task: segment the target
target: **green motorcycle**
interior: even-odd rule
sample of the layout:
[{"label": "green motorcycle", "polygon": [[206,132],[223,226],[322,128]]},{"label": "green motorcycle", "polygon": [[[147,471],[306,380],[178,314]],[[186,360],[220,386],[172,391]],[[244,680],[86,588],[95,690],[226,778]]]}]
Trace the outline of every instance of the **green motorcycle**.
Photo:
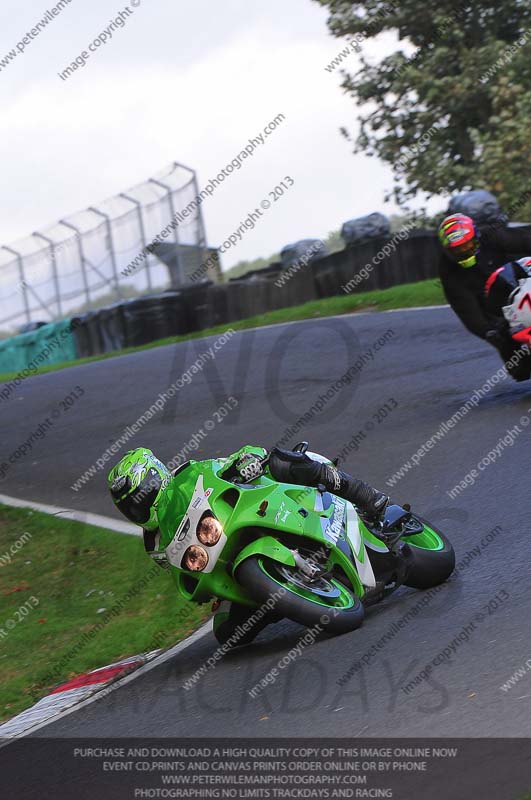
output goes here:
[{"label": "green motorcycle", "polygon": [[[409,506],[389,505],[381,522],[364,519],[351,503],[326,491],[275,481],[265,473],[248,483],[236,483],[221,477],[227,467],[224,459],[186,462],[177,472],[178,480],[171,481],[158,508],[160,538],[158,550],[170,570],[180,592],[188,600],[199,603],[227,600],[251,610],[264,608],[274,614],[275,620],[284,617],[309,627],[320,623],[328,634],[342,634],[356,629],[362,624],[366,607],[381,600],[402,585],[426,590],[445,581],[454,569],[455,553],[446,536],[410,510]],[[301,443],[296,449],[306,453],[307,443]]]}]

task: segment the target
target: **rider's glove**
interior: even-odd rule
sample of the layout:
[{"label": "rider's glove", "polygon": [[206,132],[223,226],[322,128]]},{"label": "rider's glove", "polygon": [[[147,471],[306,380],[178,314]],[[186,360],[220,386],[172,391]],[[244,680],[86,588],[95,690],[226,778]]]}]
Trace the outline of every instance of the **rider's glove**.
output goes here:
[{"label": "rider's glove", "polygon": [[143,536],[145,549],[148,554],[157,565],[165,569],[169,569],[170,565],[165,550],[159,550],[160,544],[160,530],[150,531],[143,529]]},{"label": "rider's glove", "polygon": [[264,470],[263,461],[257,456],[251,453],[244,453],[235,463],[234,467],[239,476],[240,480],[237,482],[247,483],[259,477],[264,474]]},{"label": "rider's glove", "polygon": [[390,501],[390,497],[381,492],[375,489],[375,496],[373,502],[373,508],[375,516],[383,519],[388,505]]}]

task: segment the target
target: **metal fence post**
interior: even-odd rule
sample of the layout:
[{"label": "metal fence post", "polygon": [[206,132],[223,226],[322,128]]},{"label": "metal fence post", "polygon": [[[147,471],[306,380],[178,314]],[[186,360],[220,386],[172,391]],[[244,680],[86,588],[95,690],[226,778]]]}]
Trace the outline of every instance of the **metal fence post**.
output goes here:
[{"label": "metal fence post", "polygon": [[[197,213],[197,218],[198,238],[199,244],[202,250],[202,264],[206,263],[209,254],[208,251],[208,246],[206,232],[202,210],[202,206],[200,202],[198,202]],[[199,198],[199,189],[196,171],[193,171],[193,183],[195,194],[195,199]]]},{"label": "metal fence post", "polygon": [[81,233],[79,229],[67,220],[60,220],[58,223],[74,231],[78,247],[78,251],[80,262],[85,292],[87,307],[90,306],[90,292],[88,278],[87,274]]},{"label": "metal fence post", "polygon": [[139,225],[143,250],[147,252],[146,259],[146,267],[148,288],[151,292],[152,288],[151,270],[149,262],[149,251],[147,251],[147,242],[144,221],[142,211],[142,203],[138,200],[125,193],[120,193],[119,196],[132,203],[136,206],[138,215]]},{"label": "metal fence post", "polygon": [[[205,263],[209,256],[209,252],[206,231],[202,209],[202,205],[198,198],[199,198],[199,189],[196,171],[192,168],[180,162],[173,161],[173,167],[182,169],[188,172],[192,175],[192,179],[195,195],[194,199],[197,203],[197,223],[198,245],[202,252],[202,258],[201,265]],[[219,274],[217,278],[222,278]]]},{"label": "metal fence post", "polygon": [[35,232],[31,235],[40,238],[48,244],[50,248],[51,259],[53,272],[53,275],[56,293],[56,302],[58,314],[58,317],[62,317],[62,310],[59,279],[57,265],[55,250],[55,244],[52,239],[39,232]]},{"label": "metal fence post", "polygon": [[116,254],[113,239],[111,221],[110,215],[107,214],[97,208],[92,206],[87,209],[105,219],[109,244],[109,250],[111,258],[111,263],[115,285],[115,289],[117,296],[123,300],[119,284],[117,271]]},{"label": "metal fence post", "polygon": [[[176,258],[178,278],[181,284],[185,284],[185,278],[180,249],[180,242],[178,232],[178,225],[176,224],[174,228],[174,232],[176,247],[176,252],[177,258]],[[149,182],[157,185],[167,191],[167,196],[172,219],[175,219],[175,211],[173,199],[173,189],[168,185],[155,178],[150,178]]]},{"label": "metal fence post", "polygon": [[18,264],[19,270],[20,284],[22,288],[26,320],[29,324],[31,321],[31,315],[28,297],[27,294],[27,286],[25,278],[23,259],[22,255],[17,251],[9,247],[4,245],[3,248],[4,249],[16,257]]}]

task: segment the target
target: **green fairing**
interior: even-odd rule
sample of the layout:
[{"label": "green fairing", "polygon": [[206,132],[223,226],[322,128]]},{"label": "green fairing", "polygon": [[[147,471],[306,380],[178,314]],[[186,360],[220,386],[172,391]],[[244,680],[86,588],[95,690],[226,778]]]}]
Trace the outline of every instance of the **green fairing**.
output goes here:
[{"label": "green fairing", "polygon": [[[313,511],[317,490],[286,484],[280,484],[265,476],[250,486],[237,486],[218,477],[218,473],[227,468],[227,462],[212,461],[192,462],[172,480],[159,504],[159,521],[161,533],[160,550],[165,549],[171,542],[189,506],[198,477],[202,474],[205,488],[213,488],[209,502],[214,513],[221,523],[227,536],[227,542],[213,571],[208,573],[194,573],[171,566],[171,572],[179,588],[189,599],[201,602],[214,597],[221,597],[254,606],[255,603],[233,578],[234,567],[247,555],[260,553],[292,566],[295,562],[287,556],[290,551],[277,541],[285,533],[305,536],[319,542],[323,541],[319,513]],[[343,565],[350,574],[358,594],[362,595],[363,591],[353,565],[339,551],[333,560]],[[237,509],[228,502],[228,491],[238,494]],[[263,500],[269,501],[264,518],[257,513]],[[297,511],[301,506],[311,512],[305,520]],[[333,506],[321,514],[329,517],[333,511]],[[275,516],[279,513],[286,518],[284,523],[280,517],[275,523]]]},{"label": "green fairing", "polygon": [[409,537],[405,536],[403,538],[404,541],[414,545],[415,547],[433,551],[437,551],[442,549],[443,543],[438,534],[426,525],[424,526],[424,533]]},{"label": "green fairing", "polygon": [[271,536],[263,536],[263,537],[251,543],[240,552],[234,561],[233,572],[241,562],[252,555],[262,555],[271,558],[280,563],[294,567],[296,564],[293,552]]},{"label": "green fairing", "polygon": [[[290,567],[296,566],[293,550],[304,546],[316,551],[325,546],[328,567],[337,566],[343,570],[355,594],[361,598],[365,592],[352,556],[353,547],[345,535],[345,523],[335,541],[326,537],[323,531],[334,515],[336,506],[345,502],[330,495],[331,502],[327,510],[319,510],[321,495],[317,489],[276,482],[266,474],[249,484],[238,485],[219,477],[242,452],[252,452],[262,456],[266,452],[261,448],[247,446],[228,458],[189,462],[173,477],[159,502],[158,515],[161,535],[158,550],[166,552],[169,559],[174,547],[183,547],[173,557],[178,563],[170,563],[170,572],[180,591],[187,599],[201,603],[216,597],[256,608],[257,603],[235,579],[236,567],[251,556],[262,556]],[[202,492],[194,501],[198,507],[201,502],[221,523],[226,539],[211,571],[192,572],[181,567],[183,550],[195,542],[195,525],[190,525],[178,535],[183,541],[178,545],[176,534],[184,519],[192,513],[191,502],[200,478],[202,479]],[[374,536],[357,517],[361,543],[357,555],[360,563],[370,562],[364,543],[382,548],[382,541]],[[443,546],[437,534],[426,527],[424,534],[403,538],[419,547],[435,550]],[[211,548],[203,547],[212,554]]]}]

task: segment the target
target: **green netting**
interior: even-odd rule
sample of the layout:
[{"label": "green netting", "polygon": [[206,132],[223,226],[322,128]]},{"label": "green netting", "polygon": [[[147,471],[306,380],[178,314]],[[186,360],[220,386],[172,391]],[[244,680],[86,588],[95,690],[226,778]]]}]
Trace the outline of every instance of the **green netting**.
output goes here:
[{"label": "green netting", "polygon": [[0,342],[0,373],[21,372],[28,369],[30,373],[35,372],[38,368],[59,362],[76,359],[77,355],[71,320],[67,319],[59,322],[50,323],[34,331],[19,335]]}]

